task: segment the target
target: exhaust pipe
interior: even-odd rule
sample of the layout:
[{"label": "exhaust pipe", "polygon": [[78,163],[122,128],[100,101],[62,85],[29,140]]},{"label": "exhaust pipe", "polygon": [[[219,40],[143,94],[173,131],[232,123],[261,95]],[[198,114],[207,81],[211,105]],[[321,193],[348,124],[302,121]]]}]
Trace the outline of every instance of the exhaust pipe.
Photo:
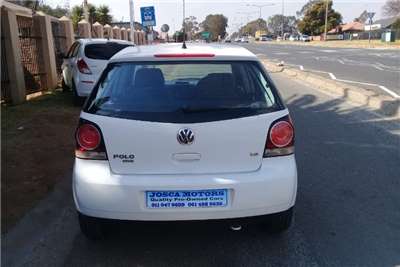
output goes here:
[{"label": "exhaust pipe", "polygon": [[240,225],[231,225],[230,228],[232,231],[240,231],[242,228],[242,226]]}]

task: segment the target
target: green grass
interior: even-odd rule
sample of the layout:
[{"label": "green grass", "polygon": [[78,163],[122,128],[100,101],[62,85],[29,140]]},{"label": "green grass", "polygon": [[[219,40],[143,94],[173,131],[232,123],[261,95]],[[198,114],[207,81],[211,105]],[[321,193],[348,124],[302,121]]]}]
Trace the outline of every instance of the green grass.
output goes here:
[{"label": "green grass", "polygon": [[77,109],[73,105],[73,101],[72,96],[70,92],[65,93],[60,90],[56,90],[54,91],[47,92],[43,95],[39,96],[27,101],[23,104],[17,105],[2,104],[1,109],[2,126],[2,130],[7,127],[16,125],[30,118],[33,114],[37,114],[53,112],[67,112],[72,109],[73,110]]}]

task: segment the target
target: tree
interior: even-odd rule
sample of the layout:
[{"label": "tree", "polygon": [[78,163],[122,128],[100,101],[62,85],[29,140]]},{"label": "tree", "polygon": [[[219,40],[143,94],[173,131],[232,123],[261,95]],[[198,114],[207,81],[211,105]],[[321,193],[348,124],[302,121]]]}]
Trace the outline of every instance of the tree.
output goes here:
[{"label": "tree", "polygon": [[368,17],[368,13],[365,9],[360,15],[360,16],[354,19],[354,23],[355,22],[365,23],[369,18]]},{"label": "tree", "polygon": [[392,29],[396,30],[400,30],[400,18],[398,18],[391,26]]},{"label": "tree", "polygon": [[176,31],[173,35],[173,39],[177,42],[183,42],[183,32],[181,31]]},{"label": "tree", "polygon": [[239,31],[241,35],[255,35],[256,31],[261,30],[267,31],[267,22],[263,19],[259,18],[259,19],[252,21],[251,21],[245,25],[246,26],[241,27]]},{"label": "tree", "polygon": [[206,19],[201,23],[201,27],[206,31],[211,33],[211,40],[214,41],[218,40],[218,38],[224,38],[226,34],[226,30],[228,21],[228,18],[221,14],[211,14],[206,17]]},{"label": "tree", "polygon": [[112,21],[112,16],[108,13],[110,13],[110,10],[108,6],[106,5],[100,5],[96,10],[96,15],[97,21],[103,25],[108,24],[110,24]]},{"label": "tree", "polygon": [[38,10],[39,7],[42,3],[42,1],[38,0],[14,0],[16,1],[11,1],[15,4],[29,8],[33,10]]},{"label": "tree", "polygon": [[382,9],[383,9],[384,16],[385,15],[390,17],[399,16],[400,14],[400,0],[387,0],[385,4]]},{"label": "tree", "polygon": [[297,17],[303,17],[305,13],[310,7],[316,3],[323,1],[321,0],[309,0],[301,9],[301,10],[296,12]]},{"label": "tree", "polygon": [[54,8],[49,5],[44,4],[43,0],[17,0],[12,3],[22,6],[32,9],[32,10],[41,11],[48,15],[53,16],[59,18],[63,16],[68,14],[69,10],[65,8],[63,8],[59,6],[58,5]]},{"label": "tree", "polygon": [[[89,21],[87,21],[91,24],[95,23],[97,21],[103,25],[108,24],[112,22],[112,16],[108,13],[110,13],[110,8],[106,5],[101,5],[97,7],[94,5],[88,4]],[[84,15],[83,8],[81,5],[77,5],[72,8],[71,14],[71,18],[74,28],[75,29],[76,29],[79,21],[83,19],[84,19]]]},{"label": "tree", "polygon": [[60,7],[61,6],[55,6],[57,7],[53,8],[51,6],[43,4],[38,7],[38,11],[39,10],[51,16],[59,18],[63,16],[68,15],[69,11],[68,9]]},{"label": "tree", "polygon": [[[324,32],[325,24],[325,17],[326,1],[320,1],[313,4],[305,11],[303,19],[298,22],[298,28],[301,33],[311,35],[319,35]],[[332,1],[330,0],[328,2],[328,13],[327,30],[334,28],[342,22],[342,18],[341,14],[332,9]]]},{"label": "tree", "polygon": [[199,30],[199,23],[197,22],[197,18],[193,16],[191,16],[189,17],[184,19],[184,21],[182,27],[182,32],[184,27],[186,33],[190,40],[192,37],[196,35],[196,34]]},{"label": "tree", "polygon": [[74,29],[77,29],[78,22],[84,18],[83,14],[83,10],[82,6],[79,6],[77,5],[73,7],[71,11],[71,18]]},{"label": "tree", "polygon": [[276,35],[281,34],[282,34],[282,21],[283,23],[283,32],[291,33],[292,34],[297,33],[297,22],[298,22],[295,16],[283,16],[279,14],[277,14],[268,18],[268,27],[269,31]]}]

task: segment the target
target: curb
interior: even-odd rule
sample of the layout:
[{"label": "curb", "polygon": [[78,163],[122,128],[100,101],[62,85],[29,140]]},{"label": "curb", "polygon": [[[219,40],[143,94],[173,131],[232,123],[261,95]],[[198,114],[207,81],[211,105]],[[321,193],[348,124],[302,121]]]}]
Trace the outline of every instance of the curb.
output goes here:
[{"label": "curb", "polygon": [[371,108],[376,112],[382,115],[400,119],[400,101],[387,96],[381,95],[369,90],[359,87],[354,86],[341,82],[331,80],[306,71],[302,71],[284,66],[279,66],[272,62],[264,59],[260,60],[269,72],[280,72],[292,78],[298,79],[306,82],[317,88],[348,100],[357,104]]}]

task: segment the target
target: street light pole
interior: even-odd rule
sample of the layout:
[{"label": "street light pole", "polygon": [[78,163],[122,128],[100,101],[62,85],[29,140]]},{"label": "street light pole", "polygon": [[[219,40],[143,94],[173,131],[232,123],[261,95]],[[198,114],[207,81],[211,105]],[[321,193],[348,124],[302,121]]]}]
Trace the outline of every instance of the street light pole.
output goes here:
[{"label": "street light pole", "polygon": [[130,16],[130,20],[131,36],[131,41],[134,43],[135,42],[134,37],[134,30],[135,32],[134,25],[134,7],[133,0],[129,0]]},{"label": "street light pole", "polygon": [[[271,3],[269,4],[259,5],[253,4],[249,4],[245,5],[248,6],[257,7],[259,10],[259,19],[262,19],[262,8],[268,6],[273,6],[276,4]],[[259,30],[261,30],[260,21],[259,22],[258,27],[259,25]]]},{"label": "street light pole", "polygon": [[[254,13],[251,12],[235,12],[238,14],[247,15],[246,19],[247,17],[246,24],[250,21],[251,15],[252,14]],[[246,23],[242,23],[243,27],[245,24]]]},{"label": "street light pole", "polygon": [[326,0],[325,9],[326,9],[325,12],[325,20],[324,35],[324,41],[328,40],[327,39],[327,30],[328,14],[328,1],[330,0]]},{"label": "street light pole", "polygon": [[185,49],[187,48],[185,40],[186,38],[186,32],[185,17],[185,0],[183,0],[183,41],[182,48]]}]

